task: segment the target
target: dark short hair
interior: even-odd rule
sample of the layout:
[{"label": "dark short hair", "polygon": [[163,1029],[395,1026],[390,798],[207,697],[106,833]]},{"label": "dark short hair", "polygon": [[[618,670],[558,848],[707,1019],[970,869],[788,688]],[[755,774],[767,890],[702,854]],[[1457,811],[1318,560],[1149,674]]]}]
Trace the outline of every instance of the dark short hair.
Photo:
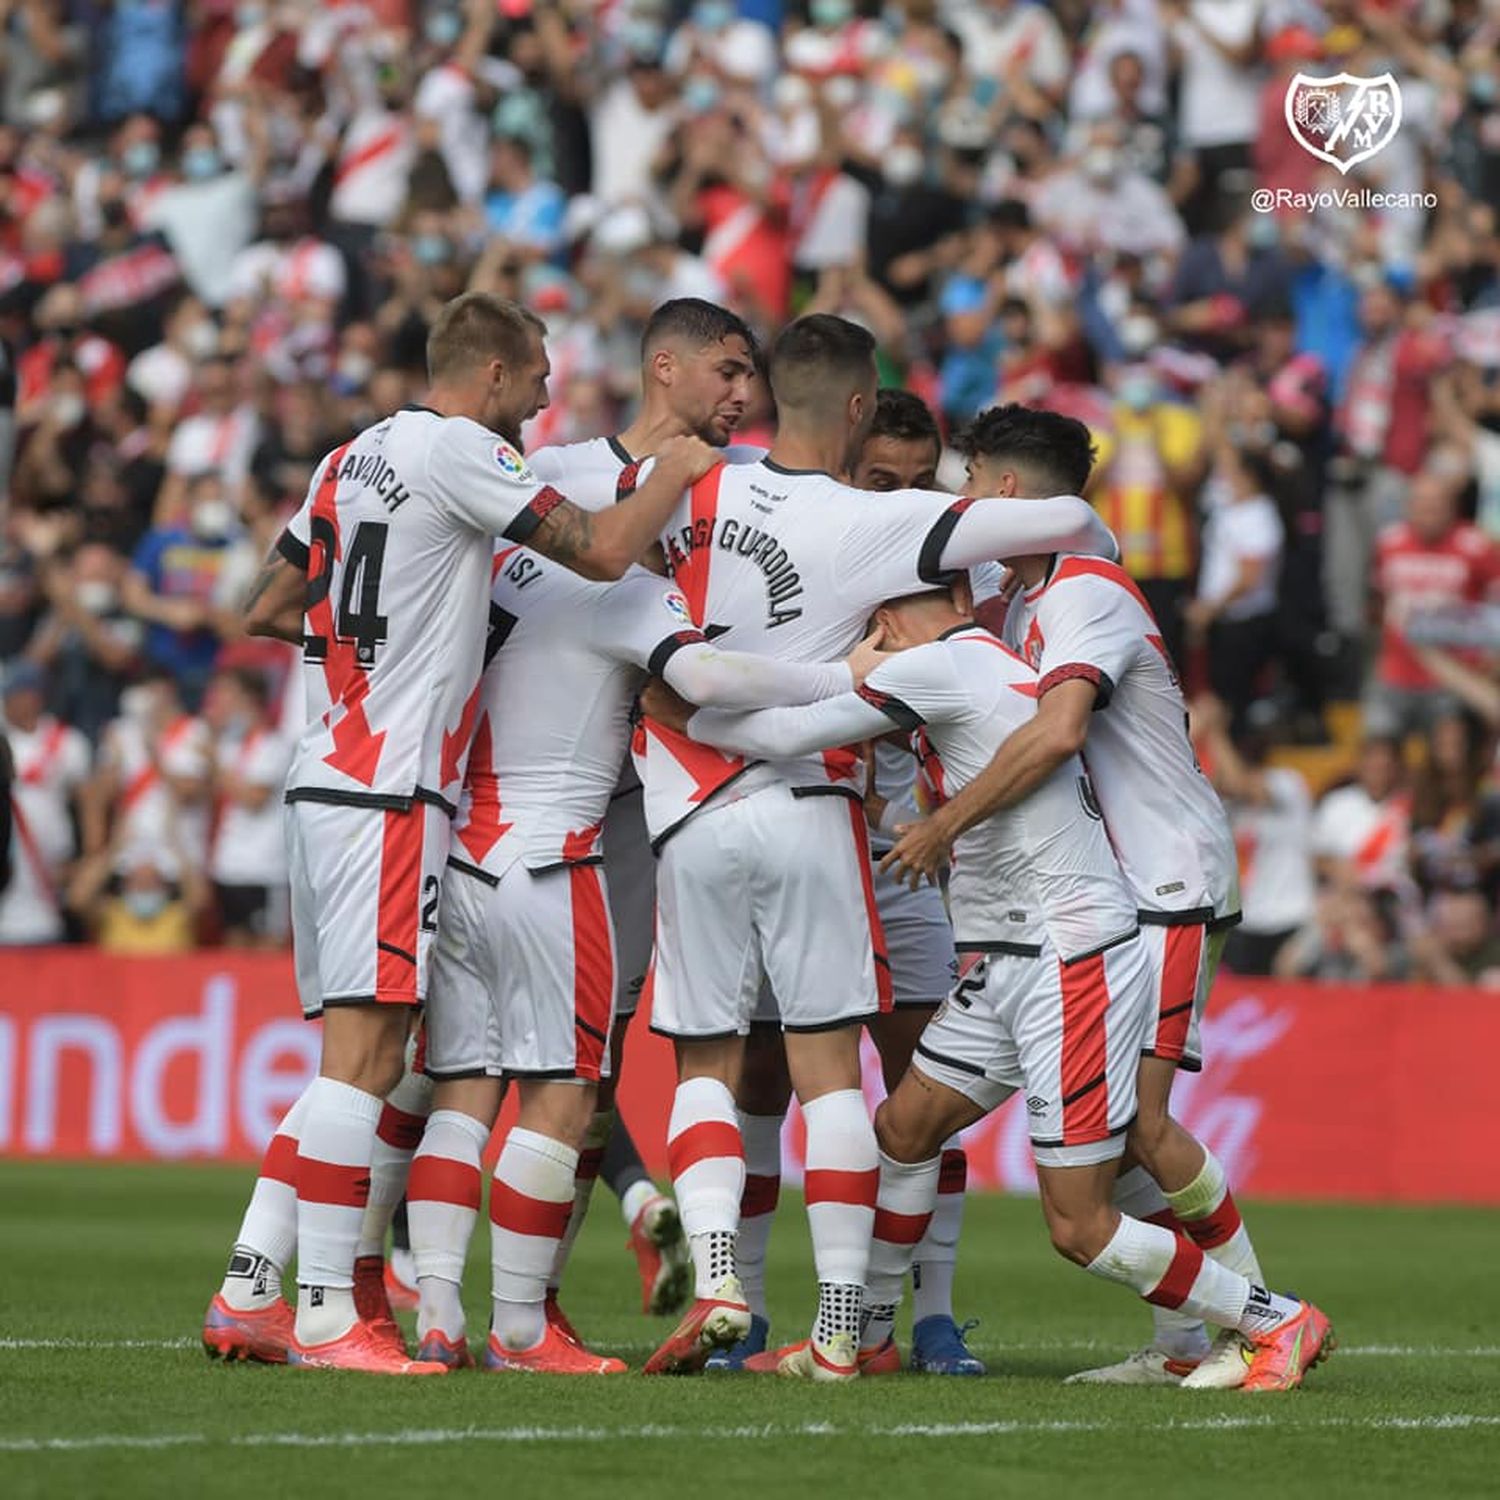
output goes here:
[{"label": "dark short hair", "polygon": [[991,458],[1024,466],[1030,475],[1061,493],[1082,494],[1095,459],[1095,447],[1087,425],[1079,420],[1053,411],[1009,403],[983,410],[957,437],[956,446],[963,456]]},{"label": "dark short hair", "polygon": [[641,347],[642,357],[647,357],[667,339],[679,339],[699,349],[735,336],[742,338],[753,355],[757,347],[755,336],[748,324],[734,312],[701,298],[686,297],[667,300],[653,311],[643,331]]},{"label": "dark short hair", "polygon": [[235,683],[239,689],[263,711],[270,707],[272,699],[270,683],[266,674],[258,668],[245,665],[237,665],[227,669],[224,675]]},{"label": "dark short hair", "polygon": [[487,292],[471,290],[452,299],[442,308],[427,337],[426,350],[428,377],[433,382],[464,373],[497,357],[507,363],[521,364],[528,356],[532,339],[544,337],[547,329],[541,319],[518,303]]},{"label": "dark short hair", "polygon": [[904,442],[930,441],[941,450],[941,436],[937,422],[926,403],[913,393],[904,389],[885,387],[878,391],[874,418],[869,437],[885,437]]},{"label": "dark short hair", "polygon": [[842,399],[874,372],[876,341],[868,330],[846,319],[830,314],[809,314],[785,326],[774,342],[769,359],[770,383],[779,408],[807,408]]}]

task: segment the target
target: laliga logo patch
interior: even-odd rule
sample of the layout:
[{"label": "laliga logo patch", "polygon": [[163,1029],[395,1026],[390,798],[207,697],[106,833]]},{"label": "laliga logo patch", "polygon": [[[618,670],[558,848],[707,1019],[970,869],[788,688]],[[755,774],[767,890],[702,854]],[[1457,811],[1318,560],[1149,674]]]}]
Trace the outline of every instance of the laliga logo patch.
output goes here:
[{"label": "laliga logo patch", "polygon": [[1342,72],[1326,77],[1312,77],[1298,72],[1290,82],[1285,96],[1284,113],[1290,133],[1305,150],[1346,174],[1355,164],[1374,156],[1394,139],[1402,120],[1402,97],[1398,82],[1390,72],[1369,79]]},{"label": "laliga logo patch", "polygon": [[506,477],[518,482],[533,482],[534,475],[520,453],[505,440],[496,441],[494,452],[495,461]]},{"label": "laliga logo patch", "polygon": [[662,595],[664,607],[669,615],[684,629],[697,629],[685,598],[680,592],[672,591]]}]

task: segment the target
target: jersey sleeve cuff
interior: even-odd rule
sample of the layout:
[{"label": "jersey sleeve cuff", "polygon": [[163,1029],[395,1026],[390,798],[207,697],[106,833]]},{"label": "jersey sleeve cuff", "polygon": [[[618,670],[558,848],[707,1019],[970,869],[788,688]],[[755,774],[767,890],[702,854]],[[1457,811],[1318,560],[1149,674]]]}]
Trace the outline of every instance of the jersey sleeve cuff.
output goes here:
[{"label": "jersey sleeve cuff", "polygon": [[667,664],[678,651],[686,646],[703,643],[706,639],[700,630],[683,630],[661,640],[650,654],[647,664],[647,671],[654,676],[661,676]]},{"label": "jersey sleeve cuff", "polygon": [[943,513],[928,532],[920,550],[917,570],[920,580],[936,587],[945,586],[953,575],[941,568],[942,556],[961,516],[975,502],[970,497],[957,501]]},{"label": "jersey sleeve cuff", "polygon": [[504,535],[508,540],[523,544],[530,540],[545,519],[559,506],[565,503],[566,497],[550,485],[543,485],[506,529]]},{"label": "jersey sleeve cuff", "polygon": [[1100,669],[1092,665],[1084,663],[1070,663],[1053,669],[1042,677],[1038,685],[1038,698],[1063,682],[1073,680],[1084,680],[1093,684],[1096,692],[1094,711],[1099,711],[1107,707],[1111,701],[1115,685],[1111,677]]},{"label": "jersey sleeve cuff", "polygon": [[310,560],[310,547],[291,533],[290,529],[284,529],[275,545],[276,552],[300,571],[307,573]]},{"label": "jersey sleeve cuff", "polygon": [[910,732],[925,725],[925,721],[920,714],[894,695],[872,688],[866,683],[855,690],[860,698],[886,715],[898,728]]}]

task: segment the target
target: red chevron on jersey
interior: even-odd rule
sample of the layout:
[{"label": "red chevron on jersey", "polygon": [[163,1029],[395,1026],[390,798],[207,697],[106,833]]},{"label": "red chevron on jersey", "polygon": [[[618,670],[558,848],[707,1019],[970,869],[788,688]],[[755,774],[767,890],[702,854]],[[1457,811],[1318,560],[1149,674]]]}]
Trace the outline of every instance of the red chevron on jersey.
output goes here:
[{"label": "red chevron on jersey", "polygon": [[565,863],[578,863],[592,858],[599,852],[598,845],[603,829],[602,819],[587,827],[568,833],[564,840],[562,854]]},{"label": "red chevron on jersey", "polygon": [[492,738],[489,716],[485,713],[474,732],[472,752],[466,784],[467,803],[455,833],[456,840],[463,845],[475,863],[481,864],[486,856],[514,825],[503,821],[497,776],[492,772]]},{"label": "red chevron on jersey", "polygon": [[[331,595],[326,589],[320,599],[307,610],[312,632],[326,643],[323,667],[331,705],[324,719],[330,725],[334,748],[324,758],[325,763],[367,786],[374,785],[386,732],[372,733],[363,705],[370,684],[367,674],[358,667],[354,642],[338,638]],[[315,519],[321,519],[332,532],[334,560],[342,557],[342,541],[335,499],[342,459],[351,445],[347,443],[330,455],[312,512]],[[315,565],[310,557],[308,576],[315,579],[322,571],[321,562]],[[314,532],[313,547],[325,545]]]},{"label": "red chevron on jersey", "polygon": [[703,538],[702,544],[693,547],[673,571],[674,580],[686,599],[694,623],[702,629],[705,625],[704,615],[708,592],[711,549],[707,540],[712,537],[718,509],[720,490],[726,467],[720,462],[695,483],[691,490],[691,522],[693,538]]},{"label": "red chevron on jersey", "polygon": [[461,768],[460,764],[461,758],[470,745],[473,736],[475,720],[481,695],[480,686],[478,682],[465,703],[457,726],[452,732],[445,730],[442,737],[440,757],[440,775],[445,786],[458,779]]},{"label": "red chevron on jersey", "polygon": [[705,800],[745,768],[746,762],[743,757],[726,755],[719,751],[696,742],[668,727],[647,718],[644,723],[649,735],[670,753],[675,763],[690,778],[692,785],[686,796],[687,802],[696,805]]}]

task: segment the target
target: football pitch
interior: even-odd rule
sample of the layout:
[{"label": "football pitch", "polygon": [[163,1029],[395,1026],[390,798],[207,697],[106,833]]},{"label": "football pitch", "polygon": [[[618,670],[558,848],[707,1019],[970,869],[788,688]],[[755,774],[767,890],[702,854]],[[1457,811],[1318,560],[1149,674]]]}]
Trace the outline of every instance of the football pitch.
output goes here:
[{"label": "football pitch", "polygon": [[[958,1279],[959,1314],[982,1319],[970,1342],[992,1367],[983,1381],[905,1375],[832,1388],[758,1377],[576,1379],[468,1374],[419,1381],[209,1363],[196,1337],[251,1179],[248,1169],[0,1164],[0,1497],[372,1495],[800,1495],[828,1496],[1306,1494],[1365,1496],[1494,1495],[1500,1487],[1500,1212],[1257,1205],[1248,1217],[1275,1283],[1316,1297],[1333,1316],[1341,1347],[1300,1392],[1282,1396],[1064,1387],[1060,1377],[1142,1343],[1147,1313],[1131,1297],[1064,1264],[1048,1247],[1034,1202],[982,1196],[969,1201]],[[613,1198],[601,1186],[565,1289],[565,1307],[590,1342],[639,1366],[668,1325],[639,1315],[636,1277]],[[800,1336],[809,1321],[814,1293],[800,1201],[786,1193],[771,1250],[772,1335]],[[468,1285],[471,1331],[485,1326],[488,1236],[481,1223]]]}]

